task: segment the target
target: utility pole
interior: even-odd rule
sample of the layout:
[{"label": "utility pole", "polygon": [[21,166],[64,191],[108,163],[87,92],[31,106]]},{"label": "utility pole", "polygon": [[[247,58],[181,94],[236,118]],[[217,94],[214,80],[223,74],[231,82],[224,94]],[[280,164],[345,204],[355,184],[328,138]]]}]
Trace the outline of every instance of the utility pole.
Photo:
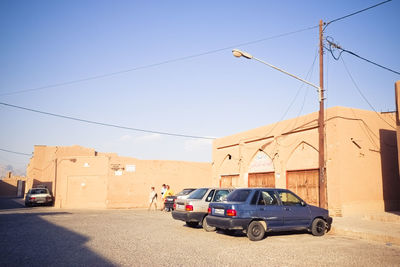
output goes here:
[{"label": "utility pole", "polygon": [[327,182],[325,168],[325,133],[324,126],[325,128],[324,109],[324,94],[323,71],[323,22],[324,21],[320,20],[319,25],[319,57],[320,79],[319,102],[320,105],[318,122],[319,150],[319,206],[323,208],[327,208]]}]

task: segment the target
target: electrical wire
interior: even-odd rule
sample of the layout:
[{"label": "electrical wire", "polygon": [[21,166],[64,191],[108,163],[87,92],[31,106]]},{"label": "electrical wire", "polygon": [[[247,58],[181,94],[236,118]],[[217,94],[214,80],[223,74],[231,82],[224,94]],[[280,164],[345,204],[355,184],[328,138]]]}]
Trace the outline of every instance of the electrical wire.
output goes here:
[{"label": "electrical wire", "polygon": [[19,155],[30,156],[32,156],[32,154],[18,152],[4,149],[0,148],[0,151],[11,153]]},{"label": "electrical wire", "polygon": [[384,119],[382,117],[376,110],[373,106],[368,100],[362,92],[356,83],[353,77],[347,67],[347,66],[344,61],[342,57],[341,59],[346,71],[354,85],[358,92],[361,96],[371,108],[377,115],[379,118],[392,128],[395,129],[397,129],[389,123]]},{"label": "electrical wire", "polygon": [[[329,45],[329,47],[327,47],[323,46],[330,52],[332,56],[335,60],[339,60],[341,57],[342,53],[344,53],[345,52],[370,63],[384,69],[394,73],[400,75],[400,72],[394,70],[387,67],[381,65],[377,63],[360,56],[353,52],[345,49],[338,45],[333,42],[333,38],[329,36],[326,39]],[[339,55],[335,56],[334,51],[335,49],[340,50],[340,51]]]},{"label": "electrical wire", "polygon": [[374,5],[363,9],[352,13],[338,18],[332,20],[326,23],[324,28],[323,31],[324,31],[326,27],[332,23],[336,22],[355,15],[363,12],[368,10],[379,6],[387,3],[393,0],[387,0]]},{"label": "electrical wire", "polygon": [[271,36],[256,40],[242,43],[222,48],[211,50],[204,52],[182,57],[167,60],[156,63],[135,67],[129,69],[108,73],[97,75],[91,76],[84,78],[58,83],[27,89],[6,93],[0,94],[0,96],[14,95],[24,93],[46,89],[64,86],[88,81],[100,79],[113,76],[131,72],[144,69],[155,67],[162,65],[176,62],[208,55],[235,48],[275,39],[294,34],[306,31],[317,28],[319,26],[316,25],[293,31]]},{"label": "electrical wire", "polygon": [[42,114],[61,118],[77,121],[82,122],[98,125],[116,128],[129,130],[149,133],[153,133],[163,135],[191,138],[198,139],[202,139],[213,140],[217,138],[212,137],[196,136],[165,132],[149,130],[144,129],[134,128],[124,126],[93,121],[62,115],[57,114],[28,108],[10,104],[2,102],[0,102],[0,105],[2,105],[19,109],[28,111]]}]

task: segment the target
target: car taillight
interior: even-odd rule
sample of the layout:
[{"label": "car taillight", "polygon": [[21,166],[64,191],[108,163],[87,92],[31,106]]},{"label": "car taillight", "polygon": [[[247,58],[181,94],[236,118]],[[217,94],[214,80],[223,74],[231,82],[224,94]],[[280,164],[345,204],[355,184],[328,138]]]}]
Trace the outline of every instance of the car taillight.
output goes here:
[{"label": "car taillight", "polygon": [[237,214],[236,210],[232,209],[228,209],[226,212],[226,215],[229,216],[236,216]]},{"label": "car taillight", "polygon": [[176,203],[174,201],[173,208],[175,211],[176,209]]},{"label": "car taillight", "polygon": [[211,214],[211,208],[208,208],[208,214]]},{"label": "car taillight", "polygon": [[37,198],[33,197],[30,197],[30,200],[35,200]]},{"label": "car taillight", "polygon": [[186,205],[185,210],[188,211],[193,211],[193,206],[191,205]]}]

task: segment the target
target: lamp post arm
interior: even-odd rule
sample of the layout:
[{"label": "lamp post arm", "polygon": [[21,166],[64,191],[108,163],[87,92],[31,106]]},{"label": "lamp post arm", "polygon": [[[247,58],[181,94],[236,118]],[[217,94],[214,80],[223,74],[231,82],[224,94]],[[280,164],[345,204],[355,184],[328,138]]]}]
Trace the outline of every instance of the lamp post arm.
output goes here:
[{"label": "lamp post arm", "polygon": [[253,59],[271,67],[294,78],[303,82],[311,86],[317,88],[315,89],[319,89],[318,90],[320,97],[319,101],[321,101],[321,89],[320,87],[309,82],[303,79],[285,71],[273,65],[266,62],[255,57],[252,57],[252,59]]}]

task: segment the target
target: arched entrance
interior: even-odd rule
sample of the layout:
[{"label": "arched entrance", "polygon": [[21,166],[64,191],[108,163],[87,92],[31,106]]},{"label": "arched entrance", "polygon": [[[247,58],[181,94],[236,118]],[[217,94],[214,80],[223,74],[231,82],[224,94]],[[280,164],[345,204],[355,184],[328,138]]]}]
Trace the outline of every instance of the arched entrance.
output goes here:
[{"label": "arched entrance", "polygon": [[266,153],[262,151],[258,151],[250,164],[248,172],[248,187],[275,187],[275,176],[274,167],[273,163],[271,159]]},{"label": "arched entrance", "polygon": [[319,205],[319,180],[318,157],[318,152],[315,148],[305,142],[301,142],[292,153],[287,163],[287,189],[288,189],[294,192],[302,198],[309,204],[317,206]]}]

